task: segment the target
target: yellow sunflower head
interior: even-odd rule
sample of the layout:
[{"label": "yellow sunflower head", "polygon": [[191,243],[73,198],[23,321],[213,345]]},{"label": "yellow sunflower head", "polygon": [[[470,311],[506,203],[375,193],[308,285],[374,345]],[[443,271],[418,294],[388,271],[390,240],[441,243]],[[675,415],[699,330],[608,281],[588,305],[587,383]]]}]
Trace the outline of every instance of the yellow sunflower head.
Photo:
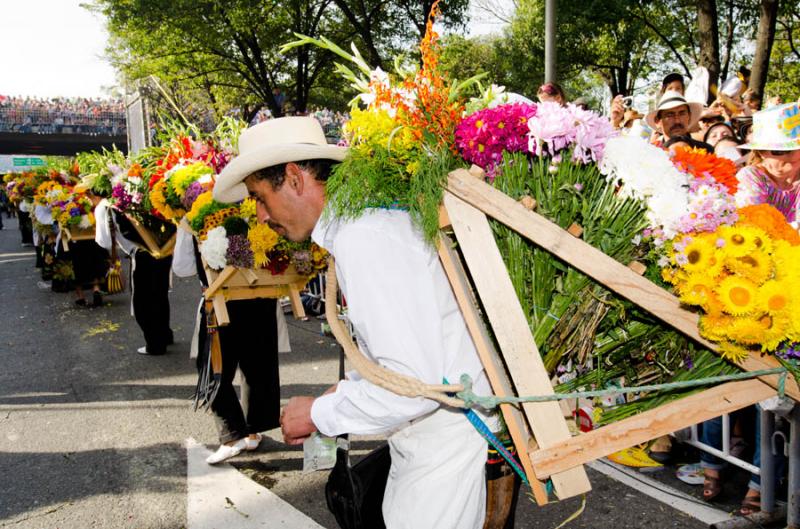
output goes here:
[{"label": "yellow sunflower head", "polygon": [[696,273],[694,274],[689,274],[686,281],[680,284],[678,288],[681,302],[690,305],[701,306],[708,312],[705,306],[709,305],[711,298],[715,298],[714,290],[717,284],[713,277],[703,273]]},{"label": "yellow sunflower head", "polygon": [[761,311],[771,315],[783,314],[789,311],[793,304],[793,292],[792,287],[798,287],[797,283],[791,286],[789,281],[781,281],[771,280],[766,282],[759,288],[757,300],[758,308]]},{"label": "yellow sunflower head", "polygon": [[701,316],[699,322],[699,329],[702,336],[713,341],[720,341],[726,338],[728,330],[732,324],[735,318],[723,313],[718,312],[706,314]]},{"label": "yellow sunflower head", "polygon": [[734,319],[727,331],[726,338],[740,344],[751,345],[760,345],[765,341],[767,333],[772,324],[771,318],[738,317]]},{"label": "yellow sunflower head", "polygon": [[724,342],[720,344],[719,350],[720,356],[732,362],[737,363],[747,358],[750,352],[747,348],[728,342]]},{"label": "yellow sunflower head", "polygon": [[739,224],[731,226],[724,226],[720,228],[719,233],[720,237],[725,240],[722,249],[725,256],[736,257],[740,257],[746,255],[764,245],[764,241],[769,240],[767,234],[759,228],[751,226]]},{"label": "yellow sunflower head", "polygon": [[746,255],[738,257],[729,256],[724,259],[724,265],[726,269],[736,275],[743,277],[752,281],[757,285],[761,285],[772,276],[773,268],[773,260],[764,252],[760,250],[755,250]]},{"label": "yellow sunflower head", "polygon": [[772,256],[774,263],[775,273],[776,279],[782,280],[789,279],[800,280],[800,266],[797,265],[800,263],[800,246],[794,246],[783,240],[774,241]]},{"label": "yellow sunflower head", "polygon": [[680,265],[683,269],[690,273],[706,271],[716,265],[718,261],[715,256],[716,250],[715,246],[709,238],[697,236],[692,238],[690,242],[684,247],[682,251],[678,251],[674,257],[675,262]]},{"label": "yellow sunflower head", "polygon": [[717,295],[726,313],[737,316],[750,314],[756,309],[757,293],[757,286],[750,280],[734,275],[725,278],[719,284],[716,290]]},{"label": "yellow sunflower head", "polygon": [[790,333],[791,320],[788,314],[778,314],[774,316],[770,315],[763,315],[758,319],[764,329],[760,343],[762,351],[767,352],[771,352],[778,348],[780,344],[786,340]]}]

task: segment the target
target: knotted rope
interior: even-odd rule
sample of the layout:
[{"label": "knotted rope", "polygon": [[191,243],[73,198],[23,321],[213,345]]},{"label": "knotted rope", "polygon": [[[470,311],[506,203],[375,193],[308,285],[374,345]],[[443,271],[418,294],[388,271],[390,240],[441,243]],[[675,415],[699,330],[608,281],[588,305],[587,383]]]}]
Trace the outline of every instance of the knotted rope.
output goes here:
[{"label": "knotted rope", "polygon": [[385,368],[367,358],[355,344],[348,330],[338,315],[336,294],[338,285],[336,275],[334,257],[330,256],[328,266],[325,306],[326,318],[334,336],[342,346],[347,358],[362,377],[377,386],[399,395],[412,398],[421,397],[433,400],[452,407],[463,408],[468,407],[463,400],[451,395],[464,389],[463,385],[438,385],[425,383],[413,377],[398,373]]}]

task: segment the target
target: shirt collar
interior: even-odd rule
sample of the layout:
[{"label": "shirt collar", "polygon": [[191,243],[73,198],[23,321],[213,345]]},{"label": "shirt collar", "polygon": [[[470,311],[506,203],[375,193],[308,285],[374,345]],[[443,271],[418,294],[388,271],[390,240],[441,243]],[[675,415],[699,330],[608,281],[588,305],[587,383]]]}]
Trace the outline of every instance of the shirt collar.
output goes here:
[{"label": "shirt collar", "polygon": [[333,245],[333,241],[338,231],[340,224],[338,219],[334,218],[332,212],[326,204],[311,234],[312,241],[332,254]]}]

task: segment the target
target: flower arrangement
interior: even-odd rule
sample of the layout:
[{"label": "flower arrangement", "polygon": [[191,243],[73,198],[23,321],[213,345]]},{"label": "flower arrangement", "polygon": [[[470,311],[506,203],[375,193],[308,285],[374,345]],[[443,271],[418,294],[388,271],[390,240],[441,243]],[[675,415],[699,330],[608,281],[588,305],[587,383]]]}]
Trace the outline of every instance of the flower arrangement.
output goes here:
[{"label": "flower arrangement", "polygon": [[65,227],[77,227],[83,229],[91,229],[95,224],[95,218],[93,212],[94,206],[90,198],[85,193],[73,192],[62,192],[50,203],[53,220]]},{"label": "flower arrangement", "polygon": [[682,303],[701,308],[700,331],[704,337],[719,342],[722,356],[738,361],[751,351],[773,352],[786,342],[800,341],[800,273],[795,263],[800,256],[800,242],[796,233],[777,210],[767,204],[746,207],[740,214],[740,220],[732,225],[725,225],[712,232],[699,232],[681,236],[672,242],[670,254],[671,266],[662,269],[663,277],[676,288]]},{"label": "flower arrangement", "polygon": [[298,274],[310,277],[326,267],[327,253],[312,242],[300,243],[292,243],[282,238],[267,225],[258,223],[256,216],[256,206],[253,199],[245,199],[240,205],[224,204],[205,198],[203,194],[195,201],[194,205],[201,204],[190,221],[192,228],[202,226],[197,230],[201,256],[212,269],[220,270],[228,266],[247,268],[267,269],[274,275],[281,275],[293,264]]}]

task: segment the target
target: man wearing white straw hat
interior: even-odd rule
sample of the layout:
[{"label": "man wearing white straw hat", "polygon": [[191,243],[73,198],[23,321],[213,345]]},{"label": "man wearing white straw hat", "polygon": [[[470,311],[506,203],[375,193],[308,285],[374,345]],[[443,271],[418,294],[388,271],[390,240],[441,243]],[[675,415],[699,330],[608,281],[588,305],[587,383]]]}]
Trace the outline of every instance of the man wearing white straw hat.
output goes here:
[{"label": "man wearing white straw hat", "polygon": [[[486,376],[434,248],[426,242],[405,210],[368,209],[356,219],[335,219],[326,210],[326,181],[333,165],[347,156],[347,148],[327,145],[321,125],[314,118],[291,117],[267,121],[244,131],[239,141],[240,154],[222,171],[214,190],[216,200],[231,202],[250,196],[256,200],[259,219],[288,239],[298,241],[310,238],[335,256],[337,277],[348,303],[348,315],[365,355],[388,369],[433,384],[470,375],[476,394],[491,394]],[[293,397],[284,409],[281,422],[285,442],[297,445],[316,430],[326,435],[388,433],[392,461],[382,507],[387,528],[438,528],[481,529],[485,515],[485,471],[487,444],[462,412],[427,399],[401,397],[352,374],[320,397]]]},{"label": "man wearing white straw hat", "polygon": [[701,103],[688,102],[680,92],[667,90],[662,96],[655,110],[646,115],[646,123],[661,135],[655,143],[661,144],[672,138],[680,136],[687,136],[697,123],[702,111]]}]

